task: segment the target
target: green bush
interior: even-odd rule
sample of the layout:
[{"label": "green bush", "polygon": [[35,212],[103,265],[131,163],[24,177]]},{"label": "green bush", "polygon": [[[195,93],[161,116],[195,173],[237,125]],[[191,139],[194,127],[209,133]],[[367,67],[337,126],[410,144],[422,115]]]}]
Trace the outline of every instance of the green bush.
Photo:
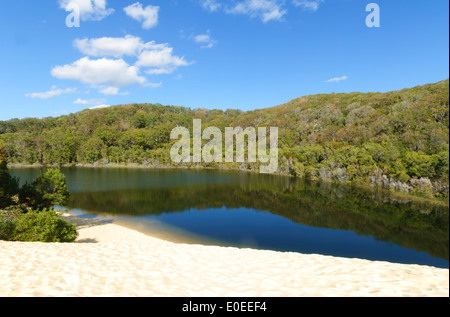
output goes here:
[{"label": "green bush", "polygon": [[428,155],[421,151],[416,152],[410,151],[405,154],[403,161],[405,162],[409,175],[413,177],[424,178],[431,178],[435,177],[436,172],[436,168],[439,164],[439,158],[435,155]]},{"label": "green bush", "polygon": [[8,170],[6,161],[2,161],[4,162],[0,162],[0,208],[4,208],[14,204],[14,196],[18,194],[19,188],[19,184],[18,180],[10,175]]},{"label": "green bush", "polygon": [[306,166],[304,172],[305,178],[313,180],[317,179],[318,173],[317,169],[311,166]]},{"label": "green bush", "polygon": [[393,175],[396,179],[400,181],[400,182],[407,183],[411,178],[407,173],[403,171],[400,171],[398,172],[394,175]]},{"label": "green bush", "polygon": [[32,211],[18,216],[11,219],[2,216],[0,219],[0,239],[10,241],[33,242],[74,242],[77,237],[76,225],[69,224],[66,220],[62,219],[52,210],[45,210],[41,211]]},{"label": "green bush", "polygon": [[305,177],[305,166],[301,163],[296,160],[293,160],[293,162],[291,166],[291,174],[296,177],[301,178]]},{"label": "green bush", "polygon": [[49,209],[56,205],[63,206],[66,204],[69,198],[70,194],[67,189],[65,178],[65,175],[61,173],[59,169],[50,169],[44,174],[40,174],[31,184],[27,183],[22,186],[19,193],[19,199],[21,204],[24,204],[30,207],[34,210],[38,210]]},{"label": "green bush", "polygon": [[11,238],[14,234],[14,226],[11,220],[1,217],[0,218],[0,240],[5,240],[7,241],[11,239]]}]

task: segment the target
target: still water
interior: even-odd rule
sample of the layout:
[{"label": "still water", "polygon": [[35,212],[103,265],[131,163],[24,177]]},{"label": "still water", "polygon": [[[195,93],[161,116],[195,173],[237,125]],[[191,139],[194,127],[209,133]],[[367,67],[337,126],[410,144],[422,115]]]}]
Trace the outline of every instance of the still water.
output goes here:
[{"label": "still water", "polygon": [[[413,202],[405,198],[395,198],[385,193],[364,190],[333,184],[292,179],[287,177],[233,172],[180,170],[65,168],[61,170],[65,174],[71,197],[68,207],[74,214],[85,217],[94,217],[121,222],[147,233],[176,236],[182,241],[240,247],[336,256],[428,265],[449,268],[449,217],[447,208],[439,205]],[[30,181],[38,175],[40,169],[12,169],[11,173],[23,181]]]}]

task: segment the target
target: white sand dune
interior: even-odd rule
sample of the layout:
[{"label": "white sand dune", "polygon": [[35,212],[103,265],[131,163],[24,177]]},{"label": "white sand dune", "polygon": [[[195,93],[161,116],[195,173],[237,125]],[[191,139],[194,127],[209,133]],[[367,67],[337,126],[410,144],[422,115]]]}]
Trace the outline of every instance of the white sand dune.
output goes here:
[{"label": "white sand dune", "polygon": [[391,297],[408,296],[449,296],[449,270],[425,266],[397,264],[326,256],[209,246],[178,244],[157,239],[118,225],[101,223],[71,216],[69,221],[78,223],[79,234],[78,243],[70,244],[59,244],[0,242],[0,296],[20,297],[24,296],[43,297],[51,296],[126,297],[142,296],[175,297],[321,297],[335,296],[366,297],[387,296]]}]

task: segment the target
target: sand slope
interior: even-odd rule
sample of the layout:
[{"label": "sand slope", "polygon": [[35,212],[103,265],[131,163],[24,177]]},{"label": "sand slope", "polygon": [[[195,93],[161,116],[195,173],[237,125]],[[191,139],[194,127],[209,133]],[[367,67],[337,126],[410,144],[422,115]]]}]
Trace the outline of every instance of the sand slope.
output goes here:
[{"label": "sand slope", "polygon": [[449,270],[417,265],[408,265],[324,256],[208,246],[177,244],[157,239],[117,225],[96,222],[69,216],[70,221],[78,224],[80,236],[76,244],[57,244],[0,242],[0,296],[108,296],[215,297],[255,297],[350,296],[449,296]]}]

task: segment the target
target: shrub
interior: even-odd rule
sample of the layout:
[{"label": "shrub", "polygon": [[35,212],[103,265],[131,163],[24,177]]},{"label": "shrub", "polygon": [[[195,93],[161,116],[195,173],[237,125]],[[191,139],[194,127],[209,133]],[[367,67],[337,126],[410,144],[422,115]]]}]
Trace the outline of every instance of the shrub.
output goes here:
[{"label": "shrub", "polygon": [[294,159],[290,167],[290,174],[294,176],[299,178],[303,178],[305,175],[304,173],[305,167],[303,164]]},{"label": "shrub", "polygon": [[2,140],[0,140],[0,162],[1,164],[6,156],[6,151]]},{"label": "shrub", "polygon": [[435,155],[428,155],[421,151],[416,152],[410,151],[405,154],[403,161],[405,162],[407,169],[409,175],[413,177],[422,178],[433,178],[436,173],[436,168],[439,164],[439,158]]},{"label": "shrub", "polygon": [[313,180],[317,179],[318,173],[317,169],[311,166],[306,166],[304,171],[305,175],[305,178]]},{"label": "shrub", "polygon": [[405,183],[407,183],[411,178],[407,173],[403,171],[400,171],[398,172],[394,175],[393,176],[399,181]]},{"label": "shrub", "polygon": [[2,161],[4,162],[0,162],[0,208],[4,208],[14,204],[14,196],[18,194],[19,190],[19,185],[18,180],[10,175],[8,170],[6,161]]},{"label": "shrub", "polygon": [[58,216],[54,210],[45,210],[43,211],[31,211],[12,219],[12,220],[5,217],[2,217],[0,221],[0,237],[5,240],[11,241],[34,242],[74,242],[77,237],[76,225],[72,225]]},{"label": "shrub", "polygon": [[20,217],[23,213],[23,211],[19,208],[13,207],[9,207],[4,210],[0,210],[0,240],[10,240],[14,234],[14,231],[15,227],[13,223],[14,220]]},{"label": "shrub", "polygon": [[55,205],[64,206],[67,202],[70,195],[67,189],[64,175],[57,169],[50,169],[44,174],[40,174],[32,184],[25,183],[20,190],[19,197],[20,202],[30,207],[35,210],[40,210],[52,208]]},{"label": "shrub", "polygon": [[5,240],[7,241],[11,239],[11,238],[14,234],[14,226],[12,222],[8,219],[1,217],[0,218],[0,240]]}]

